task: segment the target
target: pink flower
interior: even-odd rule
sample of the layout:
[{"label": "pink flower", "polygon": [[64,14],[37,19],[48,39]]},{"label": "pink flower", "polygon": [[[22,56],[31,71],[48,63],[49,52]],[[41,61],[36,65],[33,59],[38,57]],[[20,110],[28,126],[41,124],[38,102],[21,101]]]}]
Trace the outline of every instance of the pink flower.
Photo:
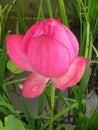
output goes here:
[{"label": "pink flower", "polygon": [[84,72],[85,68],[88,63],[88,59],[78,56],[79,48],[78,42],[76,38],[72,32],[58,20],[52,19],[46,19],[46,20],[38,22],[31,27],[26,33],[24,36],[19,34],[14,34],[7,37],[7,49],[9,56],[16,65],[22,69],[28,71],[32,72],[25,82],[24,81],[23,90],[23,95],[26,97],[33,98],[38,96],[44,91],[46,83],[50,79],[52,80],[56,88],[63,90],[66,88],[76,84],[81,78]]}]

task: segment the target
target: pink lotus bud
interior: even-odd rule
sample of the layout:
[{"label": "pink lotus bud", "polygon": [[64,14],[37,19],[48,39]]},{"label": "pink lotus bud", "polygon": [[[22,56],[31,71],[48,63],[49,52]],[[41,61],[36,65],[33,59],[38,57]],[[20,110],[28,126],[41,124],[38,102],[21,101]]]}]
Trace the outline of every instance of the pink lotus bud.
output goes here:
[{"label": "pink lotus bud", "polygon": [[26,33],[24,36],[17,34],[11,35],[7,37],[7,50],[10,57],[15,64],[22,69],[27,71],[31,71],[32,73],[27,79],[24,84],[23,87],[23,95],[26,97],[34,97],[38,96],[44,91],[45,87],[45,85],[50,78],[54,83],[56,88],[61,89],[61,90],[71,86],[77,83],[81,78],[84,72],[85,68],[88,63],[88,59],[81,57],[78,56],[79,49],[79,45],[77,40],[73,33],[65,26],[59,21],[54,19],[46,19],[46,20],[38,22],[31,27]]}]

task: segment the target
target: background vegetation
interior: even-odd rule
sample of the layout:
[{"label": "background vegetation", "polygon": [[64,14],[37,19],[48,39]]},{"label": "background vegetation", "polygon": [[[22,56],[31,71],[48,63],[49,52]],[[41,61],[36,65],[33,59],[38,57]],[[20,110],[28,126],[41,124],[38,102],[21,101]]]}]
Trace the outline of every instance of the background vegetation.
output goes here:
[{"label": "background vegetation", "polygon": [[[90,112],[88,114],[87,109],[88,96],[93,90],[93,96],[95,93],[98,97],[98,0],[30,0],[29,2],[26,0],[0,0],[0,130],[58,130],[56,129],[65,130],[98,130],[98,105],[92,107]],[[18,88],[17,82],[18,84],[25,80],[26,77],[20,76],[24,72],[15,66],[10,60],[7,55],[6,48],[6,36],[12,33],[20,33],[24,34],[31,25],[40,20],[45,19],[49,17],[59,19],[63,22],[63,24],[67,26],[71,29],[78,39],[80,44],[80,50],[79,55],[86,57],[90,60],[89,64],[85,71],[84,75],[81,81],[76,85],[68,89],[66,94],[62,92],[57,90],[54,92],[52,84],[48,83],[45,91],[38,99],[38,108],[37,113],[33,114],[29,113],[29,107],[27,103],[25,98],[20,94],[20,98],[23,111],[17,110],[11,101],[11,97],[10,97],[8,92],[8,88],[12,86],[14,89],[16,84]],[[48,108],[46,110],[45,102],[44,98],[46,98],[48,104]],[[58,105],[58,110],[57,108]]]}]

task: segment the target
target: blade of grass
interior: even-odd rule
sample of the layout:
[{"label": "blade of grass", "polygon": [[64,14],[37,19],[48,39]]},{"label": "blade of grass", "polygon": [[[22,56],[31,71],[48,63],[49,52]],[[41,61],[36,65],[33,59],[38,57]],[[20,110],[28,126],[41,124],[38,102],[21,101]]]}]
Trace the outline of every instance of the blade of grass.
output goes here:
[{"label": "blade of grass", "polygon": [[49,106],[50,108],[51,106],[51,88],[50,90],[51,86],[51,83],[47,83],[45,91],[45,95],[47,99]]},{"label": "blade of grass", "polygon": [[19,21],[17,21],[16,24],[16,34],[19,34]]},{"label": "blade of grass", "polygon": [[41,0],[40,3],[38,13],[36,22],[37,21],[40,19],[41,15],[43,20],[44,18],[44,13],[42,7],[43,0]]},{"label": "blade of grass", "polygon": [[51,83],[51,106],[50,113],[50,117],[49,130],[52,130],[53,125],[52,127],[53,123],[54,114],[55,102],[55,88],[53,83]]},{"label": "blade of grass", "polygon": [[[80,10],[80,4],[79,6],[80,1],[76,0],[72,1],[74,0],[70,0],[68,1],[66,0],[66,2],[67,8],[68,6],[70,11],[72,22],[75,23],[79,20]],[[77,21],[76,22],[76,20],[77,20]]]},{"label": "blade of grass", "polygon": [[50,19],[51,18],[53,18],[53,13],[50,0],[46,0],[48,11]]},{"label": "blade of grass", "polygon": [[[78,107],[79,104],[78,103],[74,103],[69,107],[67,107],[60,111],[58,114],[54,115],[53,121],[57,120],[58,119],[63,115],[67,113],[69,111],[77,107]],[[45,130],[45,128],[49,125],[50,121],[48,121],[38,130]],[[83,100],[82,103],[85,103],[85,100]]]},{"label": "blade of grass", "polygon": [[93,44],[93,48],[97,58],[98,58],[98,51]]},{"label": "blade of grass", "polygon": [[58,0],[59,4],[60,10],[62,21],[64,24],[64,25],[69,26],[68,23],[68,21],[66,11],[65,7],[64,2],[63,0]]},{"label": "blade of grass", "polygon": [[18,79],[10,81],[5,82],[6,87],[7,86],[10,85],[21,82],[27,79],[25,78],[21,78],[19,79]]},{"label": "blade of grass", "polygon": [[61,123],[56,125],[61,126],[59,127],[64,128],[64,130],[72,130],[72,128],[70,128],[64,123],[65,124]]},{"label": "blade of grass", "polygon": [[12,7],[14,10],[19,20],[22,27],[24,31],[25,32],[26,32],[28,28],[25,22],[20,13],[18,9],[15,5],[15,3],[14,5],[12,0],[8,0],[9,2],[12,6]]},{"label": "blade of grass", "polygon": [[17,116],[18,116],[18,111],[16,111],[16,110],[13,106],[8,100],[5,95],[0,95],[0,105],[3,106],[9,110],[9,111]]},{"label": "blade of grass", "polygon": [[23,111],[25,114],[26,118],[28,122],[28,126],[30,129],[33,128],[33,130],[35,130],[35,124],[34,126],[35,121],[33,117],[32,118],[29,112],[27,104],[26,99],[25,100],[22,96],[21,98]]},{"label": "blade of grass", "polygon": [[92,1],[94,0],[89,0],[88,7],[88,17],[91,27],[92,35],[93,41],[94,41],[98,32],[98,1],[96,0]]},{"label": "blade of grass", "polygon": [[3,113],[3,115],[7,115],[6,116],[10,114],[12,113],[7,109],[5,109],[7,108],[1,105],[0,106],[0,113]]},{"label": "blade of grass", "polygon": [[0,60],[0,87],[2,90],[6,90],[5,89],[3,86],[4,80],[5,72],[6,58],[7,56],[6,51],[6,46],[5,41],[1,44],[4,44],[2,46],[2,50]]},{"label": "blade of grass", "polygon": [[[92,38],[91,27],[88,17],[88,13],[86,9],[87,7],[86,3],[81,0],[82,1],[78,1],[81,3],[77,3],[80,5],[80,14],[81,12],[80,17],[80,37],[81,35],[80,39],[81,37],[80,42],[80,55],[84,56],[85,53],[85,57],[86,57],[90,60],[91,60],[92,54]],[[90,63],[89,64],[86,69],[83,77],[81,81],[80,82],[80,87],[79,92],[77,96],[77,100],[79,104],[80,111],[84,111],[83,110],[82,102],[85,91],[86,88],[89,75]]]},{"label": "blade of grass", "polygon": [[[9,8],[8,8],[4,18],[5,18],[5,22],[7,19],[8,15],[12,8],[12,5],[10,5]],[[16,1],[17,0],[13,0],[13,5]]]},{"label": "blade of grass", "polygon": [[[84,95],[87,84],[88,78],[89,77],[90,63],[89,64],[86,69],[83,77],[80,83],[80,87],[79,98],[79,105],[81,112],[83,110],[82,106],[82,102],[81,104]],[[90,24],[89,26],[88,20],[86,21],[87,23],[85,27],[87,31],[86,32],[86,40],[85,38],[86,44],[85,53],[85,57],[86,57],[90,60],[91,60],[92,54],[92,43],[93,45],[92,41],[92,37],[90,29]]]},{"label": "blade of grass", "polygon": [[70,104],[69,103],[63,95],[61,91],[60,90],[56,90],[56,94],[59,98],[60,99],[68,106],[70,106]]},{"label": "blade of grass", "polygon": [[[39,96],[38,109],[38,116],[42,115],[43,114],[44,104],[44,94],[41,94],[40,98]],[[37,121],[37,128],[38,130],[41,126],[42,119],[40,117]]]},{"label": "blade of grass", "polygon": [[79,96],[78,85],[77,87],[76,85],[72,87],[72,90],[74,94],[76,100],[78,100]]},{"label": "blade of grass", "polygon": [[79,107],[82,112],[83,110],[82,103],[82,99],[83,99],[86,87],[87,83],[88,76],[89,68],[91,66],[88,65],[86,69],[83,77],[80,83],[80,89],[78,99]]}]

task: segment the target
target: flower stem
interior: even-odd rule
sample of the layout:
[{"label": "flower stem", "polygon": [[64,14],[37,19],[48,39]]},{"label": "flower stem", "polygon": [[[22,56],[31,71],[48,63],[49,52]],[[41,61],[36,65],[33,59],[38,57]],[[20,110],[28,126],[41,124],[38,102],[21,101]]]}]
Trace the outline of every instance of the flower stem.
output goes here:
[{"label": "flower stem", "polygon": [[50,117],[50,121],[49,130],[52,130],[52,127],[54,115],[54,109],[55,99],[54,101],[55,97],[55,88],[52,82],[51,87],[51,106]]},{"label": "flower stem", "polygon": [[88,20],[87,23],[87,31],[86,44],[85,57],[89,57],[89,53],[90,45],[89,46],[90,42],[89,40],[90,38],[90,26]]},{"label": "flower stem", "polygon": [[[54,115],[54,117],[52,121],[52,122],[58,119],[63,115],[73,109],[78,107],[79,106],[78,102],[74,102],[76,103],[71,104],[70,108],[69,106],[64,108],[64,109],[59,112],[58,114]],[[50,123],[50,121],[48,121],[38,130],[45,130],[45,129]],[[83,100],[82,103],[84,104],[86,101],[87,100]],[[53,129],[48,129],[51,130]]]}]

